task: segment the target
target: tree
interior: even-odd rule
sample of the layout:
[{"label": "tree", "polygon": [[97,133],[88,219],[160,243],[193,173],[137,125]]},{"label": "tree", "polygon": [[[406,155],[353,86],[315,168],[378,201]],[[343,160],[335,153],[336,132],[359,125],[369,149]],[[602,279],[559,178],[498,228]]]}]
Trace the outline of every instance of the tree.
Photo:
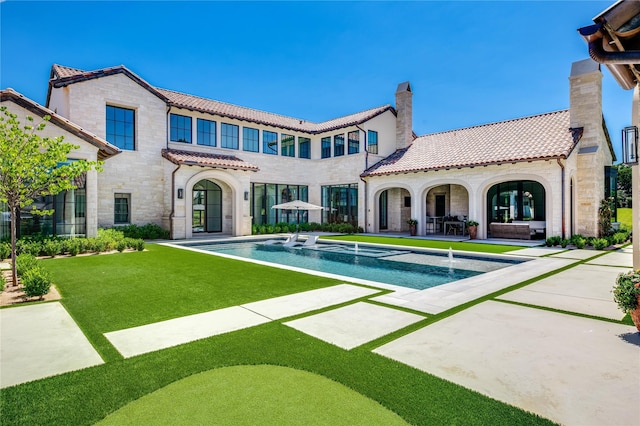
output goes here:
[{"label": "tree", "polygon": [[31,214],[52,214],[52,210],[39,210],[31,204],[40,196],[55,195],[66,190],[75,189],[74,179],[92,169],[101,170],[101,162],[80,160],[68,162],[67,155],[79,146],[63,142],[63,136],[52,138],[39,136],[50,117],[45,115],[42,122],[36,125],[32,116],[26,116],[27,124],[21,125],[17,115],[11,112],[6,106],[1,106],[0,117],[0,201],[7,205],[11,219],[11,239],[12,281],[14,286],[17,282],[16,260],[17,211],[32,205]]},{"label": "tree", "polygon": [[617,166],[618,173],[617,182],[617,189],[625,191],[627,196],[631,195],[632,187],[632,167],[622,164]]}]

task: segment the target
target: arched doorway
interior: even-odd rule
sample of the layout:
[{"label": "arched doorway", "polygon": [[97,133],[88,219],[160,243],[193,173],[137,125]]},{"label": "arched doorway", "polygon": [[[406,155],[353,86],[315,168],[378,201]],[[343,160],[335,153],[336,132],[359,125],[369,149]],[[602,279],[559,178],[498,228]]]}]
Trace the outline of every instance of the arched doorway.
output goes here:
[{"label": "arched doorway", "polygon": [[494,185],[487,191],[487,223],[537,222],[536,226],[545,228],[540,223],[546,221],[546,193],[543,185],[536,181],[524,180],[502,182]]},{"label": "arched doorway", "polygon": [[193,202],[192,207],[192,233],[213,232],[222,232],[222,190],[217,184],[208,180],[201,180],[193,186],[192,197]]}]

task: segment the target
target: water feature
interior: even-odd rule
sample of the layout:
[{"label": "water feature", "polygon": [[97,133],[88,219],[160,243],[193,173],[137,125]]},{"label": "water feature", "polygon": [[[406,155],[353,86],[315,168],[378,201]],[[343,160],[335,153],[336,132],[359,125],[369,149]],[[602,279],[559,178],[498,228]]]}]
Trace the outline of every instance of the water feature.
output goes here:
[{"label": "water feature", "polygon": [[285,247],[279,244],[266,245],[260,241],[248,242],[188,243],[184,245],[212,252],[306,269],[418,289],[427,288],[466,278],[522,262],[509,259],[493,259],[457,254],[457,259],[464,259],[464,262],[456,261],[460,268],[453,268],[453,252],[428,253],[384,247],[326,243],[321,243],[307,247]]}]

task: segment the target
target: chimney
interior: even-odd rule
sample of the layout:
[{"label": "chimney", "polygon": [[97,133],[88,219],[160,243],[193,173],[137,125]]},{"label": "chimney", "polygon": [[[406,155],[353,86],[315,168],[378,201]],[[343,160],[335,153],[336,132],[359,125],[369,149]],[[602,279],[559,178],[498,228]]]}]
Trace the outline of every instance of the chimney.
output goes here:
[{"label": "chimney", "polygon": [[[602,115],[602,75],[599,64],[591,59],[587,59],[572,63],[570,79],[570,128],[583,128],[583,134],[580,142],[579,149],[584,150],[586,148],[594,150],[601,144],[603,118]],[[606,148],[602,145],[600,149]]]},{"label": "chimney", "polygon": [[397,114],[396,123],[396,149],[401,149],[410,146],[413,140],[412,119],[412,90],[409,82],[407,81],[399,84],[395,95],[396,97],[396,110]]}]

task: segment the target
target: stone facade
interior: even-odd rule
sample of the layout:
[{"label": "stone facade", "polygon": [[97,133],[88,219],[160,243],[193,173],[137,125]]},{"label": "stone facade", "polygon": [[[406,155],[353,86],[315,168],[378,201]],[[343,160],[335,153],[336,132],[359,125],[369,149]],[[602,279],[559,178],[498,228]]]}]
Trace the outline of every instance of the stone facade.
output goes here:
[{"label": "stone facade", "polygon": [[[444,195],[446,215],[465,216],[480,223],[478,236],[485,239],[488,230],[487,193],[497,183],[522,180],[536,181],[544,188],[547,236],[573,234],[594,235],[597,231],[597,208],[604,194],[604,167],[612,163],[612,153],[603,124],[601,108],[601,72],[590,60],[573,64],[570,80],[570,127],[579,129],[579,144],[565,156],[460,167],[389,174],[382,176],[367,176],[365,172],[373,165],[401,153],[413,144],[412,117],[412,89],[408,81],[397,86],[395,107],[357,122],[346,122],[323,131],[294,130],[266,122],[175,105],[136,76],[122,72],[101,75],[51,87],[49,106],[84,128],[91,129],[99,136],[106,137],[105,107],[109,105],[135,110],[135,150],[125,150],[106,165],[96,181],[96,226],[109,227],[114,225],[114,194],[127,193],[131,198],[131,224],[155,223],[171,230],[172,238],[191,238],[192,233],[193,186],[202,180],[209,180],[222,189],[222,232],[231,235],[250,235],[252,225],[250,194],[252,183],[307,186],[309,203],[321,205],[322,186],[358,185],[358,224],[368,232],[380,232],[380,193],[387,191],[387,231],[408,231],[407,218],[418,218],[418,233],[426,233],[425,217],[435,215],[435,195]],[[173,163],[160,155],[163,149],[230,156],[258,167],[258,171],[236,170],[231,167]],[[169,119],[172,113],[190,117],[192,124],[192,143],[170,141]],[[197,118],[216,122],[216,147],[197,145]],[[238,149],[222,148],[221,123],[239,126],[239,143]],[[259,152],[244,150],[242,132],[245,127],[259,130]],[[278,154],[272,156],[263,152],[263,131],[278,133]],[[295,157],[281,155],[280,145],[283,133],[296,136]],[[310,137],[310,159],[299,158],[298,137]],[[366,151],[368,130],[376,131],[378,135],[377,154]],[[359,153],[348,154],[348,132],[358,132]],[[334,136],[344,135],[344,156],[334,156]],[[331,138],[331,156],[322,159],[322,138]],[[322,211],[310,211],[309,221],[322,222]]]}]

